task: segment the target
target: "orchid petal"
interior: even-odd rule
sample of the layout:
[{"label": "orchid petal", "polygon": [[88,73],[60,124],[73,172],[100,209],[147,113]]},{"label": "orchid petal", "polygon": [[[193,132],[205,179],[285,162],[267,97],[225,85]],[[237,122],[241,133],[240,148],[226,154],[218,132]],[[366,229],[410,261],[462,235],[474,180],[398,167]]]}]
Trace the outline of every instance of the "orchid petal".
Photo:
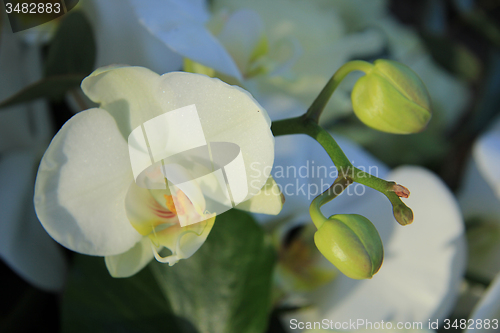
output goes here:
[{"label": "orchid petal", "polygon": [[106,256],[105,259],[106,266],[111,276],[117,278],[124,278],[132,276],[144,268],[151,260],[154,256],[151,246],[151,242],[148,237],[143,237],[140,241],[135,244],[131,249],[124,253],[112,256]]},{"label": "orchid petal", "polygon": [[[465,330],[466,333],[477,332],[490,332],[494,327],[498,328],[498,321],[500,317],[500,275],[497,276],[487,289],[483,297],[475,307],[471,315],[469,320],[472,320],[472,328]],[[490,320],[490,325],[487,329],[484,324],[486,320]],[[474,328],[479,326],[479,323],[482,323],[481,328],[476,329]],[[497,320],[496,325],[491,321],[495,319]]]},{"label": "orchid petal", "polygon": [[500,199],[500,174],[498,171],[498,167],[500,164],[500,120],[498,120],[490,130],[479,138],[474,145],[473,150],[473,155],[479,170],[483,176],[495,193],[497,198]]},{"label": "orchid petal", "polygon": [[464,216],[469,219],[477,219],[481,222],[469,229],[467,233],[469,244],[469,259],[468,268],[477,275],[492,280],[500,270],[500,263],[497,259],[500,252],[500,226],[499,222],[500,210],[499,200],[500,196],[500,178],[498,174],[498,163],[500,163],[500,147],[498,143],[500,136],[500,124],[498,120],[489,131],[484,134],[475,142],[472,153],[473,157],[469,162],[464,182],[461,189],[459,197]]},{"label": "orchid petal", "polygon": [[0,209],[2,216],[0,227],[0,257],[16,272],[26,280],[39,288],[50,291],[59,291],[63,288],[65,277],[66,263],[61,250],[55,242],[45,232],[36,217],[32,201],[35,164],[35,156],[28,152],[18,152],[4,155],[0,162]]},{"label": "orchid petal", "polygon": [[133,179],[127,143],[121,135],[114,119],[103,109],[91,109],[77,114],[67,122],[55,136],[43,157],[39,168],[35,189],[35,206],[37,214],[43,226],[54,239],[66,247],[80,253],[105,256],[118,254],[128,250],[142,238],[130,224],[125,212],[125,196],[128,188]]},{"label": "orchid petal", "polygon": [[240,72],[237,66],[231,57],[220,43],[204,26],[206,17],[202,16],[199,9],[194,11],[195,15],[189,10],[191,6],[189,3],[184,4],[180,1],[169,0],[163,1],[158,0],[145,2],[137,0],[130,0],[140,21],[150,32],[171,49],[181,55],[192,60],[214,69],[219,72],[236,78],[241,81],[242,77]]},{"label": "orchid petal", "polygon": [[146,121],[162,114],[164,111],[158,102],[155,94],[161,77],[147,68],[139,67],[124,67],[112,66],[98,69],[82,81],[81,87],[85,94],[93,101],[100,104],[100,108],[107,110],[115,119],[125,140],[127,140],[132,130],[141,125]]},{"label": "orchid petal", "polygon": [[[246,172],[248,193],[245,200],[258,193],[260,189],[267,182],[274,159],[274,138],[270,130],[270,120],[267,113],[249,93],[238,87],[228,85],[219,80],[200,75],[178,72],[163,74],[162,79],[157,91],[159,104],[164,107],[165,112],[189,105],[195,105],[207,143],[214,142],[234,143],[240,148]],[[258,170],[260,174],[254,176],[254,170]]]},{"label": "orchid petal", "polygon": [[233,58],[242,73],[245,73],[248,68],[249,70],[249,63],[254,52],[263,38],[265,38],[264,27],[263,23],[258,14],[254,11],[245,9],[241,9],[233,13],[226,22],[222,30],[217,36],[218,39]]},{"label": "orchid petal", "polygon": [[149,235],[152,232],[158,227],[163,225],[167,226],[177,224],[179,223],[178,218],[175,214],[168,210],[164,195],[168,194],[166,190],[150,189],[146,189],[138,186],[133,182],[132,182],[127,192],[125,200],[125,205],[127,212],[128,219],[133,227],[143,236]]},{"label": "orchid petal", "polygon": [[104,1],[96,0],[81,1],[81,8],[84,12],[91,23],[95,32],[96,46],[97,50],[96,67],[107,66],[113,64],[126,64],[134,66],[145,66],[156,72],[163,73],[182,68],[182,58],[154,36],[137,20],[133,7],[127,1],[119,0],[108,0]]},{"label": "orchid petal", "polygon": [[215,222],[215,215],[214,215],[201,222],[182,227],[178,223],[153,234],[150,234],[150,238],[155,246],[161,245],[166,247],[171,251],[171,255],[162,258],[158,253],[155,253],[155,257],[159,262],[167,263],[171,266],[178,262],[179,260],[189,258],[202,246],[209,234]]},{"label": "orchid petal", "polygon": [[254,196],[248,200],[238,204],[235,208],[250,212],[264,214],[275,215],[279,214],[282,208],[285,201],[285,198],[280,189],[278,185],[270,175],[265,185],[261,188],[257,195]]},{"label": "orchid petal", "polygon": [[492,186],[488,184],[484,176],[484,173],[479,170],[478,166],[477,159],[471,159],[466,166],[465,176],[458,196],[460,205],[465,219],[481,217],[492,220],[496,220],[500,213],[499,199]]}]

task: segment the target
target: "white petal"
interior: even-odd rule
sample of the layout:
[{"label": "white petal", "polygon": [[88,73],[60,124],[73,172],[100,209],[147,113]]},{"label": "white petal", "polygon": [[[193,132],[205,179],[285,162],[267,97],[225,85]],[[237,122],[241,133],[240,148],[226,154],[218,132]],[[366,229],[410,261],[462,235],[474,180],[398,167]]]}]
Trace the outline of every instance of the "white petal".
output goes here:
[{"label": "white petal", "polygon": [[183,227],[177,224],[169,227],[152,235],[150,233],[150,238],[155,246],[158,245],[164,246],[171,251],[171,255],[162,258],[159,254],[155,254],[155,258],[160,262],[167,263],[171,266],[178,262],[179,260],[191,257],[204,243],[214,225],[215,219],[215,215],[204,221]]},{"label": "white petal", "polygon": [[475,143],[473,149],[473,156],[479,170],[487,182],[495,193],[497,198],[500,199],[500,119],[494,124],[493,128],[479,138]]},{"label": "white petal", "polygon": [[491,186],[486,181],[482,174],[479,170],[475,159],[470,159],[466,168],[465,176],[458,195],[460,205],[462,209],[465,219],[470,218],[479,217],[488,218],[495,221],[500,214],[500,210],[499,199]]},{"label": "white petal", "polygon": [[12,269],[29,282],[42,289],[52,291],[60,291],[63,287],[66,271],[66,263],[61,250],[55,242],[45,232],[36,217],[32,200],[36,158],[31,152],[18,152],[4,155],[0,161],[0,211],[2,212],[0,224],[0,256]]},{"label": "white petal", "polygon": [[248,200],[237,205],[235,208],[250,212],[257,213],[275,215],[279,214],[284,204],[285,198],[281,191],[279,187],[272,177],[270,176],[266,184],[261,189],[259,193],[253,197]]},{"label": "white petal", "polygon": [[264,36],[264,27],[259,15],[255,11],[244,9],[242,9],[235,12],[229,17],[222,30],[217,36],[218,39],[226,49],[235,61],[241,72],[245,73],[245,71],[249,69],[248,66],[254,51]]},{"label": "white petal", "polygon": [[227,75],[232,76],[240,80],[242,79],[241,74],[233,60],[224,48],[214,36],[204,26],[204,18],[199,9],[193,12],[189,11],[191,6],[187,3],[184,4],[180,1],[169,0],[163,1],[158,0],[145,2],[137,0],[130,0],[133,6],[141,23],[155,36],[164,43],[171,49],[184,57],[193,60]]},{"label": "white petal", "polygon": [[133,228],[128,221],[125,210],[125,198],[129,185],[133,180],[127,143],[121,135],[113,118],[106,111],[99,109],[91,109],[77,114],[66,123],[54,138],[42,159],[38,172],[35,190],[35,206],[38,217],[49,234],[61,244],[77,252],[92,255],[114,255],[127,251],[142,237]]},{"label": "white petal", "polygon": [[[339,67],[352,58],[349,49],[337,44],[346,34],[344,23],[335,7],[328,3],[322,4],[284,0],[267,1],[263,0],[246,1],[242,0],[219,0],[214,3],[214,11],[221,10],[227,8],[234,11],[243,8],[254,10],[260,15],[264,23],[266,35],[269,41],[269,56],[274,60],[286,58],[296,59],[289,57],[290,51],[285,52],[285,57],[280,50],[280,45],[283,45],[283,41],[297,41],[303,51],[286,74],[281,72],[273,73],[280,75],[257,77],[258,82],[256,89],[263,95],[283,94],[292,96],[302,104],[308,106],[312,103],[330,77]],[[337,114],[332,111],[351,112],[349,94],[340,94],[338,90],[333,96],[324,114],[324,118]],[[273,119],[282,118],[288,115],[287,111],[294,112],[293,107],[280,115],[275,114],[273,109],[268,109]],[[288,47],[283,49],[293,50]]]},{"label": "white petal", "polygon": [[140,241],[135,244],[131,249],[124,253],[112,256],[106,256],[105,259],[106,266],[111,276],[117,278],[123,278],[132,276],[144,268],[151,260],[154,256],[151,246],[151,242],[148,237],[143,237]]},{"label": "white petal", "polygon": [[[498,275],[488,288],[485,294],[476,306],[473,311],[471,315],[469,320],[473,320],[473,327],[478,327],[479,320],[481,320],[481,328],[477,329],[473,328],[465,330],[466,333],[477,332],[489,332],[496,331],[496,329],[493,330],[494,327],[498,328],[500,315],[500,275]],[[485,320],[489,320],[490,325],[489,329],[485,328]],[[491,321],[496,320],[496,324]]]},{"label": "white petal", "polygon": [[163,43],[154,36],[139,22],[131,5],[128,1],[118,0],[108,0],[104,1],[96,0],[82,0],[80,7],[84,12],[91,23],[96,41],[97,52],[96,67],[107,66],[113,64],[126,64],[134,66],[145,66],[156,72],[163,73],[174,70],[179,70],[182,66],[182,58],[171,50]]},{"label": "white petal", "polygon": [[160,79],[159,75],[146,68],[141,67],[113,66],[106,68],[99,68],[82,81],[82,89],[87,96],[93,101],[100,104],[101,108],[107,110],[115,119],[125,140],[127,140],[130,133],[137,127],[141,125],[148,120],[162,114],[164,109],[158,104],[157,94],[155,95]]},{"label": "white petal", "polygon": [[[389,174],[386,178],[407,186],[412,194],[405,202],[413,209],[415,218],[413,224],[404,227],[398,226],[393,231],[389,241],[385,241],[385,260],[379,272],[370,280],[356,281],[340,277],[335,285],[318,293],[319,306],[322,311],[321,316],[338,321],[361,318],[374,321],[386,320],[397,321],[425,321],[446,316],[450,310],[457,295],[458,286],[465,267],[465,248],[462,219],[456,202],[451,193],[439,178],[424,169],[415,167],[402,167]],[[369,218],[379,230],[386,224],[395,224],[389,205],[374,204],[366,205],[360,203],[358,212]]]},{"label": "white petal", "polygon": [[234,143],[240,148],[245,165],[248,192],[247,199],[255,195],[266,182],[270,173],[274,158],[274,138],[270,130],[270,120],[266,112],[252,97],[249,93],[238,87],[228,85],[217,79],[213,79],[206,76],[180,72],[166,73],[161,78],[161,83],[157,89],[158,102],[166,112],[190,105],[195,105],[206,141],[210,143],[217,142],[223,142]]},{"label": "white petal", "polygon": [[177,216],[166,208],[166,200],[164,197],[165,194],[170,194],[166,190],[152,189],[152,190],[143,188],[138,186],[133,182],[131,182],[126,195],[125,204],[127,212],[127,217],[131,224],[140,234],[145,236],[150,234],[157,226],[165,225],[178,224],[179,222]]}]

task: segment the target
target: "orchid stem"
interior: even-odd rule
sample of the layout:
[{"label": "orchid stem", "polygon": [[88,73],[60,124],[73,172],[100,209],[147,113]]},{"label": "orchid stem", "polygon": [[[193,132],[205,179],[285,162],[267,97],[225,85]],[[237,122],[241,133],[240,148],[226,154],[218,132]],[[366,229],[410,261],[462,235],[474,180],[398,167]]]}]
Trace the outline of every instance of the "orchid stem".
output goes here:
[{"label": "orchid stem", "polygon": [[310,107],[306,112],[305,117],[312,120],[317,124],[319,123],[319,118],[330,98],[338,86],[347,75],[353,71],[362,71],[366,74],[373,68],[372,64],[365,61],[358,60],[354,60],[345,64],[338,69],[331,78],[314,101]]},{"label": "orchid stem", "polygon": [[353,181],[349,179],[344,177],[339,176],[334,182],[331,187],[321,194],[314,199],[311,203],[309,210],[310,215],[313,222],[318,229],[320,228],[327,219],[322,213],[320,207],[329,202],[335,198],[343,192]]},{"label": "orchid stem", "polygon": [[325,150],[338,170],[339,176],[336,181],[342,182],[339,177],[350,183],[355,182],[359,183],[379,191],[387,197],[393,206],[393,213],[397,221],[402,225],[410,224],[413,220],[413,212],[401,200],[395,190],[396,183],[386,181],[359,169],[353,166],[333,137],[325,130],[313,119],[308,117],[307,113],[300,117],[286,119],[272,122],[271,129],[274,136],[288,135],[293,134],[305,134],[316,140]]}]

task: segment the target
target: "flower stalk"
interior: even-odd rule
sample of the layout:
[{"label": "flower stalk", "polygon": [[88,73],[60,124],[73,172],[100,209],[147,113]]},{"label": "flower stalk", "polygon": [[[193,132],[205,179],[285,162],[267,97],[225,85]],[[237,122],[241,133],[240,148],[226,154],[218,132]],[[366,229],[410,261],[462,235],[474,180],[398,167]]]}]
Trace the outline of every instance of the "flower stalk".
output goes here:
[{"label": "flower stalk", "polygon": [[347,75],[354,71],[363,71],[366,75],[373,67],[373,65],[365,61],[358,60],[354,60],[347,63],[340,67],[331,78],[325,86],[307,111],[305,117],[312,120],[317,124],[321,115],[326,105],[331,97],[338,86]]},{"label": "flower stalk", "polygon": [[[348,180],[351,182],[356,182],[374,189],[385,195],[389,200],[393,207],[394,216],[397,222],[402,225],[410,224],[413,220],[413,214],[410,208],[405,205],[401,200],[399,195],[394,190],[395,183],[384,180],[372,175],[353,166],[333,137],[313,119],[309,118],[307,113],[300,117],[286,119],[272,122],[271,129],[274,136],[288,135],[293,134],[305,134],[316,140],[326,151],[339,172],[339,177],[344,180],[337,179],[335,182],[344,182]],[[330,201],[335,197],[331,197]]]}]

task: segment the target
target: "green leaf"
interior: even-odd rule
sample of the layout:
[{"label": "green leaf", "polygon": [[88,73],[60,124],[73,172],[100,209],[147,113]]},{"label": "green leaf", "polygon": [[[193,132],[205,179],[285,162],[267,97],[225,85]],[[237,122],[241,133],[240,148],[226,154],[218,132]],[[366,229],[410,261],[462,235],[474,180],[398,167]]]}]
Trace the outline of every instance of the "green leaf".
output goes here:
[{"label": "green leaf", "polygon": [[65,15],[57,30],[49,48],[47,58],[44,69],[45,77],[67,74],[73,74],[77,73],[86,76],[92,72],[96,56],[96,44],[94,38],[92,29],[84,14],[80,11],[74,10]]},{"label": "green leaf", "polygon": [[272,275],[275,259],[274,251],[266,239],[262,229],[248,213],[233,209],[216,218],[215,224],[206,242],[191,258],[181,261],[172,267],[157,263],[151,264],[158,282],[169,300],[175,314],[190,321],[200,333],[260,333],[266,330],[271,307],[271,297]]},{"label": "green leaf", "polygon": [[28,102],[39,98],[46,97],[53,99],[61,98],[67,90],[74,88],[79,87],[81,82],[85,77],[85,75],[77,74],[54,76],[40,80],[28,86],[0,103],[0,108],[14,105],[19,103]]},{"label": "green leaf", "polygon": [[102,333],[115,332],[167,332],[178,333],[187,331],[181,331],[178,326],[180,319],[175,317],[172,313],[169,306],[149,269],[145,269],[131,278],[123,279],[115,279],[110,276],[105,266],[103,258],[77,255],[74,265],[70,273],[66,290],[63,296],[62,309],[62,331],[74,333],[83,332]]}]

